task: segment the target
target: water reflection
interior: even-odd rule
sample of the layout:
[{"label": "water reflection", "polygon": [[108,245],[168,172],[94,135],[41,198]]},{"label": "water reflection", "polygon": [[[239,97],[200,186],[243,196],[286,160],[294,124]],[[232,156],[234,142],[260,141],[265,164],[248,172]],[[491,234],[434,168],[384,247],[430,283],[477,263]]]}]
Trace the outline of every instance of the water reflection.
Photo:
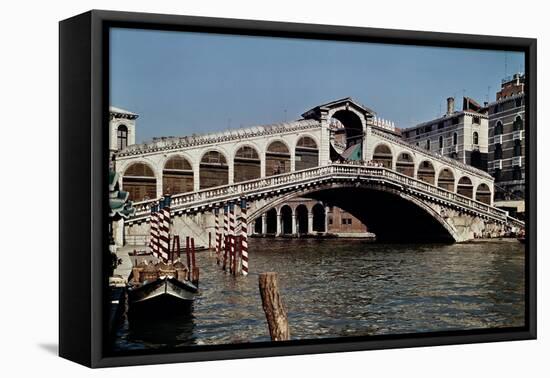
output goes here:
[{"label": "water reflection", "polygon": [[288,307],[292,339],[388,334],[519,326],[524,325],[524,246],[515,242],[478,243],[445,245],[382,245],[359,241],[327,240],[287,240],[252,239],[250,245],[250,276],[235,278],[221,272],[207,252],[198,254],[198,261],[201,267],[201,292],[195,303],[193,315],[189,318],[174,316],[157,320],[153,318],[125,320],[118,332],[115,348],[119,350],[173,347],[188,345],[217,344],[270,341],[258,291],[258,272],[278,271],[282,295]]}]

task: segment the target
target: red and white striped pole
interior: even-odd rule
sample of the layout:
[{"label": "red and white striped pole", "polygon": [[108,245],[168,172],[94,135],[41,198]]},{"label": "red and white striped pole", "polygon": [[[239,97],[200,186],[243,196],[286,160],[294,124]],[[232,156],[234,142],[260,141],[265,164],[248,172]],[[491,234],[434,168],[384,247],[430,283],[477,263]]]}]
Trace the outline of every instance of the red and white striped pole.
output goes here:
[{"label": "red and white striped pole", "polygon": [[235,259],[235,224],[236,226],[235,217],[235,207],[233,203],[230,203],[229,208],[229,224],[230,246],[230,260],[229,264],[230,268],[230,272],[234,273]]},{"label": "red and white striped pole", "polygon": [[221,237],[220,232],[220,225],[218,213],[219,213],[219,208],[214,208],[215,226],[215,245],[216,261],[218,266],[220,263],[220,241]]},{"label": "red and white striped pole", "polygon": [[224,207],[223,223],[222,244],[222,248],[225,252],[226,246],[226,236],[228,235],[229,225],[229,206],[226,204]]},{"label": "red and white striped pole", "polygon": [[169,195],[165,195],[160,204],[159,215],[159,254],[161,258],[164,262],[168,262],[170,247],[170,227],[171,219],[170,208],[171,198]]},{"label": "red and white striped pole", "polygon": [[227,258],[229,247],[228,237],[229,223],[229,207],[227,204],[224,206],[224,210],[223,214],[224,220],[223,233],[221,236],[221,250],[223,251],[224,255],[222,268],[224,271],[226,270]]},{"label": "red and white striped pole", "polygon": [[150,239],[149,246],[152,253],[154,257],[159,258],[158,251],[158,238],[159,234],[158,225],[158,214],[159,206],[157,202],[151,207],[150,228]]},{"label": "red and white striped pole", "polygon": [[247,212],[247,203],[245,199],[241,199],[241,236],[240,240],[241,244],[242,273],[244,277],[248,275],[248,250],[247,235],[248,231]]}]

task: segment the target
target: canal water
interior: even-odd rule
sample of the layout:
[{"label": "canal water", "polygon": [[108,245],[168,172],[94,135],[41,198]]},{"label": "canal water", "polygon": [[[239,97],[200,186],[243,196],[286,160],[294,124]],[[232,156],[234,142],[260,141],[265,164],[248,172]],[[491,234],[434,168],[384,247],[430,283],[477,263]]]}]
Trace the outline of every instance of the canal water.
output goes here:
[{"label": "canal water", "polygon": [[191,318],[168,313],[160,322],[154,318],[131,322],[125,317],[117,332],[114,349],[118,351],[170,348],[192,345],[201,345],[270,341],[258,289],[258,274],[267,271],[278,271],[281,294],[287,306],[292,339],[305,339],[423,332],[524,326],[524,246],[515,241],[501,241],[446,245],[440,244],[413,245],[395,244],[378,244],[360,240],[266,239],[250,239],[250,273],[248,277],[232,277],[222,272],[208,252],[200,252],[197,257],[201,275],[200,290]]}]

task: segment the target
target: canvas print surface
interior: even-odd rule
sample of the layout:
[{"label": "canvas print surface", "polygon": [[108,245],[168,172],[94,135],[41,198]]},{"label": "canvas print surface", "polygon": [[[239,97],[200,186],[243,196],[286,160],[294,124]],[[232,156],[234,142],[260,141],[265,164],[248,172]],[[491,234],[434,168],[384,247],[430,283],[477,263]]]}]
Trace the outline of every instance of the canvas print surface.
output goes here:
[{"label": "canvas print surface", "polygon": [[302,341],[481,330],[516,329],[526,326],[525,290],[526,134],[525,54],[518,52],[149,30],[112,28],[109,33],[109,155],[109,245],[107,351],[111,355],[234,345],[260,345],[287,340]]}]

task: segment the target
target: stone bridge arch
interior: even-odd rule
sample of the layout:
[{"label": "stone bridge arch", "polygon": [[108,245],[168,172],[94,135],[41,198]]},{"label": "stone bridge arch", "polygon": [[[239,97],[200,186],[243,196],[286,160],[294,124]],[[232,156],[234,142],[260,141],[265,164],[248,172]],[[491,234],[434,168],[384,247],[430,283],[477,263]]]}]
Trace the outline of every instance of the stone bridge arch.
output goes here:
[{"label": "stone bridge arch", "polygon": [[167,155],[162,163],[162,194],[175,194],[193,191],[195,187],[194,184],[194,171],[196,168],[193,164],[191,157],[184,153],[177,152]]},{"label": "stone bridge arch", "polygon": [[198,173],[199,183],[199,189],[205,189],[228,184],[232,173],[229,165],[230,163],[227,152],[218,149],[210,148],[201,155],[198,166]]},{"label": "stone bridge arch", "polygon": [[248,142],[244,142],[236,145],[232,154],[233,168],[233,182],[236,183],[262,177],[262,168],[264,165],[263,158],[263,154],[259,148],[253,144]]},{"label": "stone bridge arch", "polygon": [[[440,241],[462,241],[464,238],[448,216],[451,212],[439,205],[432,205],[424,200],[416,197],[391,186],[367,182],[350,181],[349,182],[333,183],[329,183],[307,188],[301,188],[295,191],[290,191],[276,197],[260,200],[251,200],[251,207],[249,210],[249,219],[253,222],[263,214],[274,209],[278,212],[281,207],[295,197],[302,197],[313,198],[325,203],[328,201],[322,197],[317,198],[314,194],[321,194],[325,191],[352,190],[361,190],[372,193],[385,193],[388,201],[400,200],[413,206],[418,212],[431,219],[440,227],[440,234],[434,238]],[[339,201],[333,201],[332,203],[360,219],[364,218],[364,214],[358,214],[354,208],[353,204],[348,205]],[[367,226],[376,233],[376,227]],[[342,197],[353,198],[357,197],[346,195]]]},{"label": "stone bridge arch", "polygon": [[380,164],[384,167],[389,169],[393,169],[395,164],[396,159],[395,157],[394,150],[390,143],[384,142],[379,142],[374,146],[373,150],[372,161],[376,163]]},{"label": "stone bridge arch", "polygon": [[290,144],[285,140],[281,138],[274,138],[267,141],[264,153],[265,157],[265,176],[271,176],[291,172],[293,155],[293,150]]},{"label": "stone bridge arch", "polygon": [[129,192],[129,199],[136,202],[157,198],[162,178],[154,164],[145,159],[138,159],[125,166],[121,178],[121,189],[125,191]]}]

